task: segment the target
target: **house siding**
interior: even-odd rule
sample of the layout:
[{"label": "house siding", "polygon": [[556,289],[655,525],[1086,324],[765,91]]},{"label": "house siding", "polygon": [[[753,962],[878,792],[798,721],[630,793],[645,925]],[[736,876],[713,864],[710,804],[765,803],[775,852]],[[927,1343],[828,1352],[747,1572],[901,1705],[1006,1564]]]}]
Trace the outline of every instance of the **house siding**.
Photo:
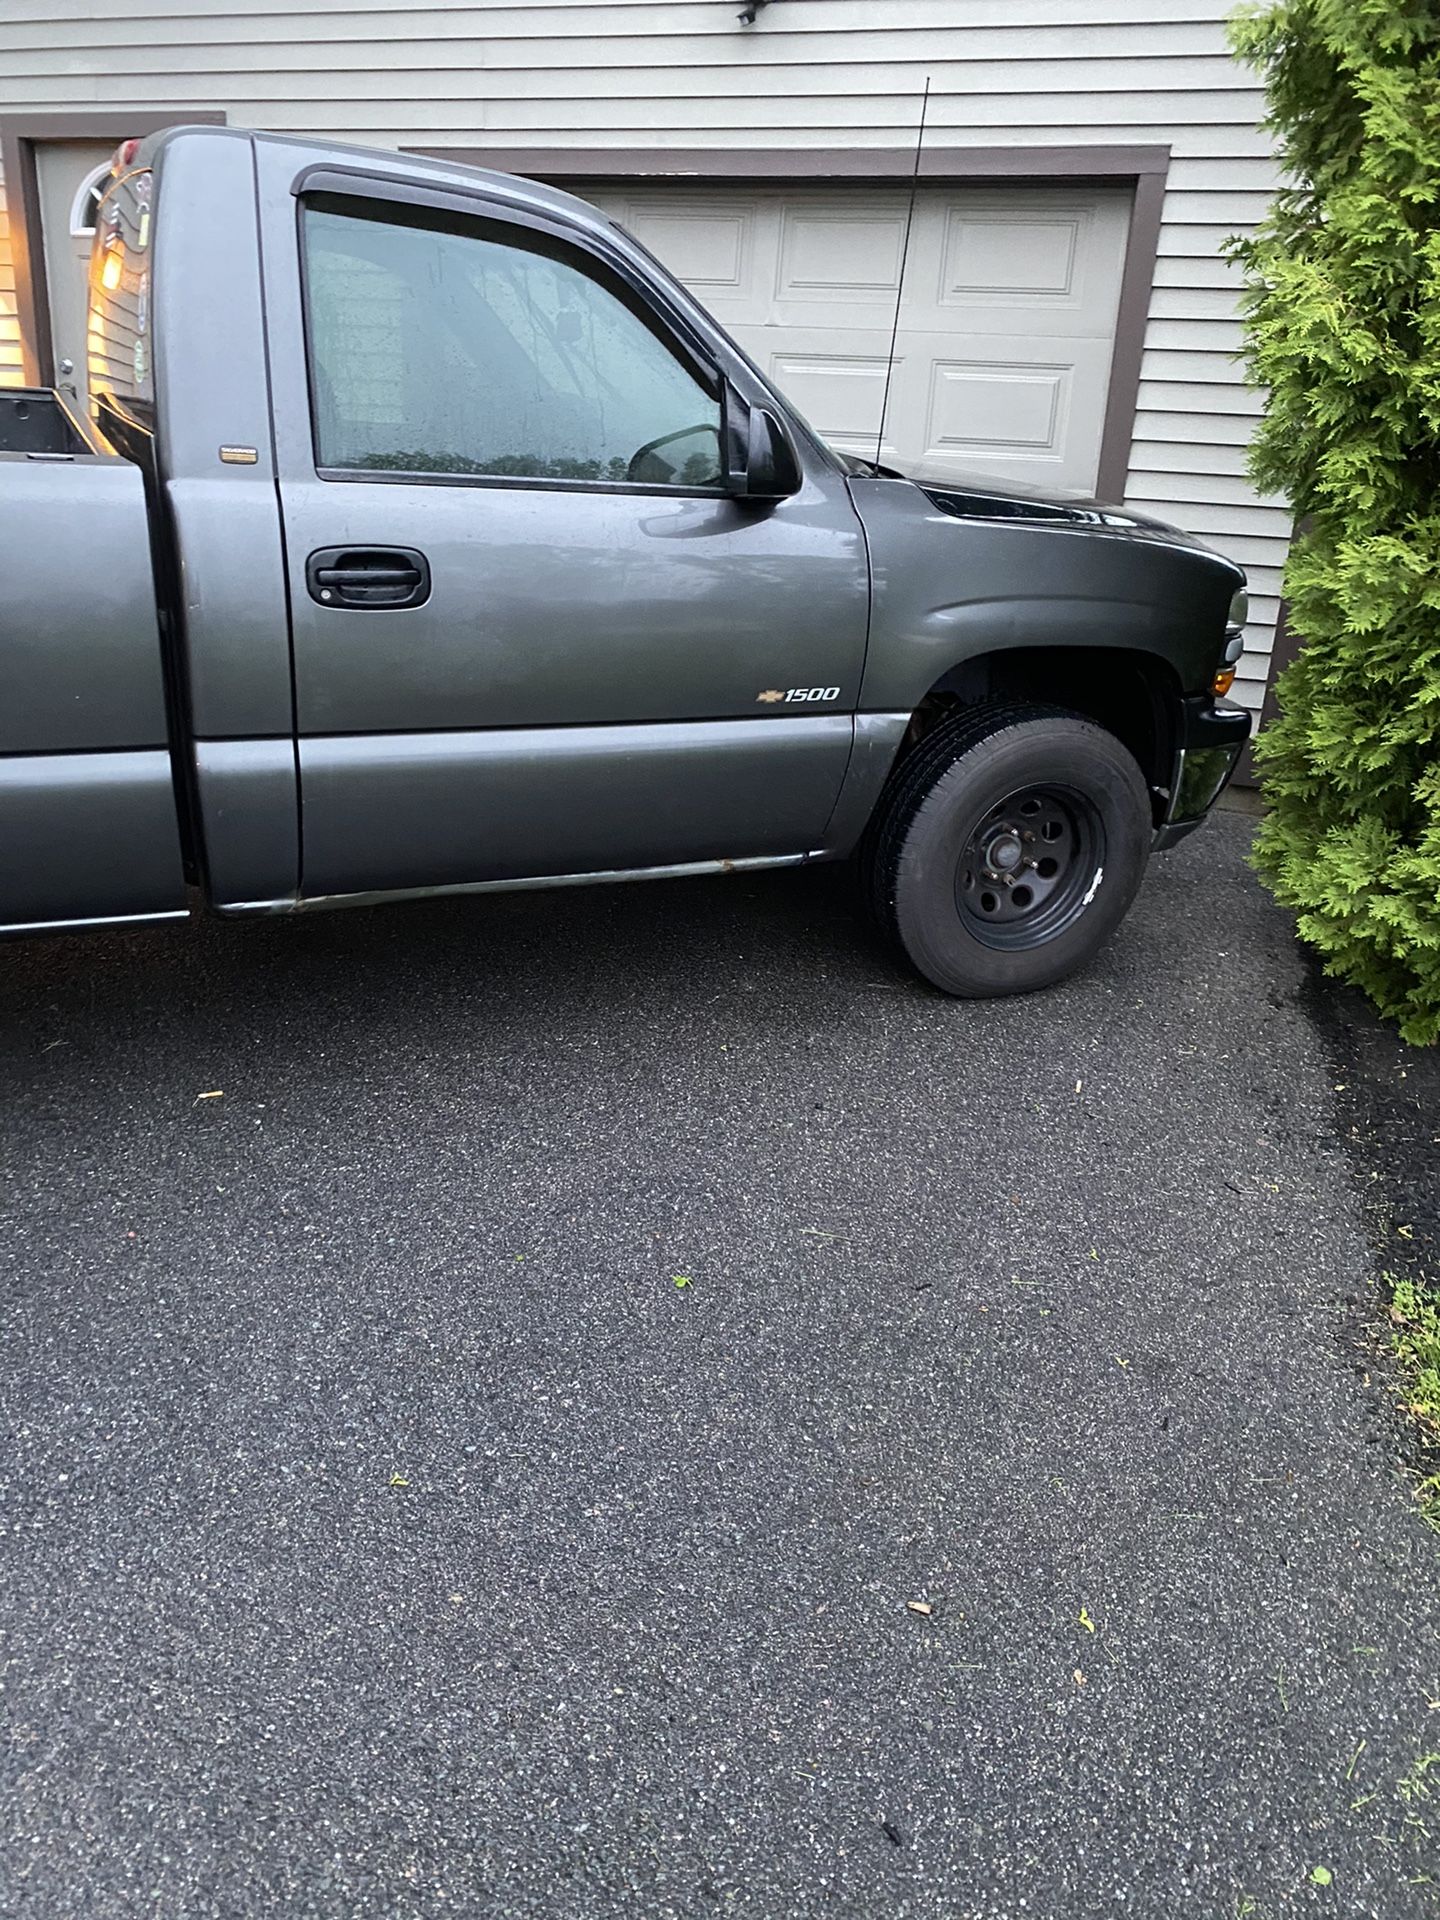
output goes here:
[{"label": "house siding", "polygon": [[[1250,570],[1254,616],[1236,693],[1256,710],[1262,700],[1291,519],[1282,501],[1260,498],[1245,479],[1245,447],[1260,405],[1240,378],[1236,272],[1220,251],[1225,235],[1252,227],[1277,183],[1256,86],[1226,53],[1226,4],[1188,0],[774,0],[748,30],[736,23],[739,0],[591,0],[532,6],[449,0],[404,6],[360,0],[144,0],[7,0],[0,28],[0,100],[9,111],[223,108],[233,123],[394,146],[518,149],[895,148],[912,140],[925,77],[931,84],[927,139],[938,146],[1169,145],[1172,151],[1127,488],[1128,503],[1211,538]],[[19,356],[9,255],[0,246],[0,381],[17,376]]]},{"label": "house siding", "polygon": [[23,368],[20,334],[17,311],[13,256],[10,240],[3,185],[0,181],[0,387],[23,384]]}]

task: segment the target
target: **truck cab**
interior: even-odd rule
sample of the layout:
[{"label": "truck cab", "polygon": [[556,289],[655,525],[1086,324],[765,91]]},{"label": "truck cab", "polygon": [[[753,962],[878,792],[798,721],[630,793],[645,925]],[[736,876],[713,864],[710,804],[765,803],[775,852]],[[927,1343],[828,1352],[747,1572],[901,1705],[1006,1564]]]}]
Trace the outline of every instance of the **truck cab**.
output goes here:
[{"label": "truck cab", "polygon": [[1243,623],[1243,575],[1183,534],[1111,508],[889,470],[834,454],[651,256],[596,208],[534,183],[459,166],[218,128],[190,128],[122,150],[98,220],[90,283],[89,386],[94,413],[83,434],[44,396],[27,397],[66,445],[23,446],[20,417],[0,421],[0,527],[17,562],[0,642],[16,700],[0,723],[0,918],[11,931],[218,912],[294,912],[376,898],[859,857],[874,910],[922,973],[949,992],[1004,992],[1047,983],[1082,963],[1124,914],[1152,849],[1197,825],[1235,763],[1249,720],[1217,697]]}]

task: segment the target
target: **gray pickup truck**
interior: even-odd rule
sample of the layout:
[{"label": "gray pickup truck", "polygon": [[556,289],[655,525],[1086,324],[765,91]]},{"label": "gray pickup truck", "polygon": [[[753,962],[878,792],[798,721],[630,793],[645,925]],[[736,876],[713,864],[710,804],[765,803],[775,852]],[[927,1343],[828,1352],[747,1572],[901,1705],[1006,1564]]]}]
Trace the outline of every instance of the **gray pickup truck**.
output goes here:
[{"label": "gray pickup truck", "polygon": [[100,209],[90,279],[88,369],[93,421],[77,422],[45,391],[0,396],[0,925],[12,933],[221,914],[275,914],[434,893],[774,867],[855,857],[865,903],[922,975],[949,994],[984,995],[1039,988],[1083,965],[1126,913],[1148,858],[1199,823],[1235,766],[1249,718],[1225,701],[1247,605],[1241,571],[1181,532],[1110,507],[885,468],[831,451],[646,249],[589,204],[526,181],[441,162],[200,127],[125,144]]}]

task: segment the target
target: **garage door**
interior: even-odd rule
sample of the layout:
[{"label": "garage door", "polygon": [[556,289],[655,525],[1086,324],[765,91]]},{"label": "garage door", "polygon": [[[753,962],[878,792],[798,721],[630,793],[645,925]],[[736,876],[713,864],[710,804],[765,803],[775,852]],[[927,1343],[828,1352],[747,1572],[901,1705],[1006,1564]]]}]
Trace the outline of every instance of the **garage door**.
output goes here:
[{"label": "garage door", "polygon": [[[1129,212],[1124,189],[923,189],[916,199],[882,459],[998,476],[1083,493],[1095,486]],[[869,190],[710,190],[650,187],[590,196],[644,241],[723,323],[828,442],[874,458],[906,221],[906,193]]]}]

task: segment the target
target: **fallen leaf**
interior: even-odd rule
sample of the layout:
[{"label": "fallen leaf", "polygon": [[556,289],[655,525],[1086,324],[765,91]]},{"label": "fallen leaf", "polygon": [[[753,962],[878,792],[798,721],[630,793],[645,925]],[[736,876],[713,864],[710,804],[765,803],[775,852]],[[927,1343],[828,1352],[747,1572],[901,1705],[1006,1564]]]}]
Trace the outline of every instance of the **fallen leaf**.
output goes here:
[{"label": "fallen leaf", "polygon": [[930,1616],[933,1612],[932,1604],[926,1601],[912,1600],[906,1602],[907,1609],[921,1616]]},{"label": "fallen leaf", "polygon": [[408,1488],[410,1484],[409,1480],[393,1470],[389,1480],[390,1487],[395,1488]]},{"label": "fallen leaf", "polygon": [[223,1090],[215,1089],[217,1090],[202,1091],[196,1097],[196,1102],[218,1099],[223,1097]]},{"label": "fallen leaf", "polygon": [[1093,1634],[1096,1630],[1093,1622],[1086,1609],[1082,1607],[1079,1613],[1078,1618],[1079,1622],[1085,1629]]},{"label": "fallen leaf", "polygon": [[462,1604],[464,1596],[459,1593],[453,1593],[448,1596],[451,1603],[455,1605]]},{"label": "fallen leaf", "polygon": [[682,1289],[692,1285],[692,1280],[690,1276],[682,1275],[673,1276],[674,1284],[677,1288]]},{"label": "fallen leaf", "polygon": [[1312,1882],[1321,1886],[1331,1885],[1333,1876],[1330,1870],[1321,1864],[1313,1867],[1309,1876]]},{"label": "fallen leaf", "polygon": [[1086,1686],[1086,1678],[1083,1671],[1077,1668],[1074,1672],[1073,1676],[1076,1684],[1081,1687]]}]

